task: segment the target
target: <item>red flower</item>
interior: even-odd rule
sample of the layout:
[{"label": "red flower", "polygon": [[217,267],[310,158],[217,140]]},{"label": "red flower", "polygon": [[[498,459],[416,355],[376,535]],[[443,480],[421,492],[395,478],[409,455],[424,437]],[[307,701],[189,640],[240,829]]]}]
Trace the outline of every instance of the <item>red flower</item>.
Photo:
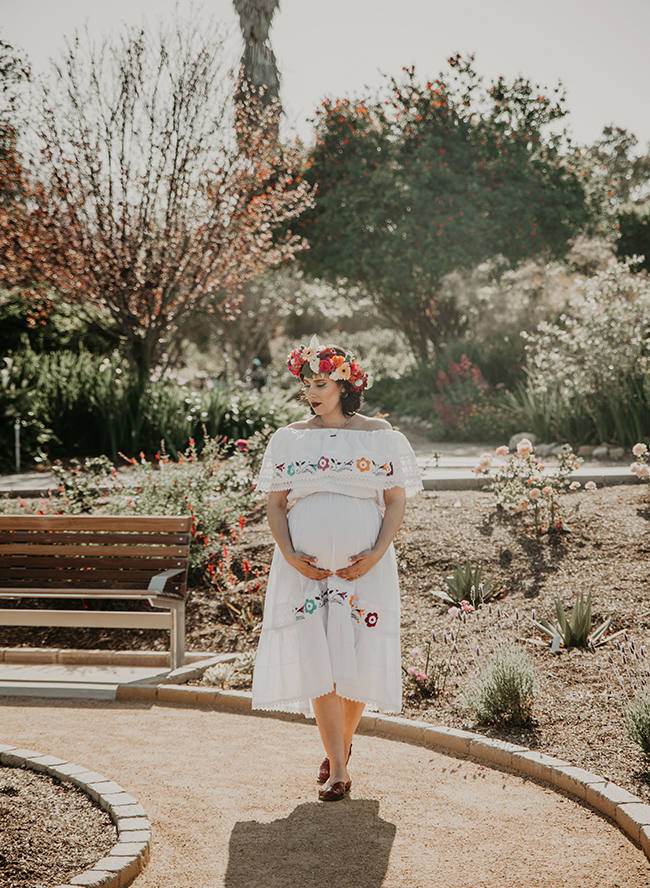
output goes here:
[{"label": "red flower", "polygon": [[236,446],[240,452],[248,452],[249,446],[247,440],[240,438],[235,441]]},{"label": "red flower", "polygon": [[378,613],[368,613],[365,619],[366,625],[371,628],[375,626],[378,620]]},{"label": "red flower", "polygon": [[329,459],[323,456],[319,460],[317,465],[319,470],[324,470],[328,468],[329,466]]},{"label": "red flower", "polygon": [[331,359],[329,357],[320,360],[319,365],[319,373],[325,373],[334,372],[335,367]]}]

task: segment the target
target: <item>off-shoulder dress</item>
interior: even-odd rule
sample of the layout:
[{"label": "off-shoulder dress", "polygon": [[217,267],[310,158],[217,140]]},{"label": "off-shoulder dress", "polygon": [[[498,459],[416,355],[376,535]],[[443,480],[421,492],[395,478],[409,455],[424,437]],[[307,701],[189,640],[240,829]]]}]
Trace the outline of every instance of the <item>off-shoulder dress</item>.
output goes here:
[{"label": "off-shoulder dress", "polygon": [[[365,576],[350,582],[333,575],[321,581],[307,579],[286,562],[277,545],[270,570],[262,627],[253,680],[253,708],[312,714],[310,700],[335,690],[340,696],[365,703],[382,712],[400,712],[401,706],[400,605],[397,566],[392,543],[380,561]],[[334,571],[349,566],[348,558],[374,546],[381,526],[385,489],[402,486],[409,497],[422,489],[420,471],[408,440],[396,430],[304,429],[282,428],[275,433],[267,448],[257,484],[258,491],[288,491],[288,524],[294,550],[318,557],[318,566]]]}]

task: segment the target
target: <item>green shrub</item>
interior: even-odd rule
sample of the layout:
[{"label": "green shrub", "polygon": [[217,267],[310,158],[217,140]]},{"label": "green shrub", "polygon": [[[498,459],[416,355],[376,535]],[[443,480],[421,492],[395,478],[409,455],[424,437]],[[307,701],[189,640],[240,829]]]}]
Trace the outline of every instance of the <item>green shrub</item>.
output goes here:
[{"label": "green shrub", "polygon": [[626,730],[628,736],[632,741],[640,746],[645,757],[650,760],[650,693],[646,692],[635,697],[633,701],[625,708],[623,717]]},{"label": "green shrub", "polygon": [[494,597],[496,593],[492,588],[493,578],[482,581],[482,564],[472,570],[469,558],[464,567],[458,562],[453,575],[444,578],[450,592],[434,591],[432,594],[447,604],[458,606],[463,602],[470,604],[475,608]]},{"label": "green shrub", "polygon": [[557,621],[553,622],[543,619],[532,621],[534,625],[550,639],[552,650],[557,651],[561,645],[566,648],[575,647],[588,647],[594,648],[602,645],[624,634],[625,629],[611,635],[606,634],[614,619],[613,614],[594,629],[591,628],[592,616],[591,610],[592,606],[591,593],[586,598],[582,595],[577,596],[570,618],[568,619],[563,605],[560,599],[556,598],[555,605]]},{"label": "green shrub", "polygon": [[479,723],[483,724],[492,723],[517,726],[526,725],[531,721],[533,709],[539,689],[532,661],[528,655],[519,651],[503,649],[494,654],[488,661],[485,670],[465,697],[468,706]]}]

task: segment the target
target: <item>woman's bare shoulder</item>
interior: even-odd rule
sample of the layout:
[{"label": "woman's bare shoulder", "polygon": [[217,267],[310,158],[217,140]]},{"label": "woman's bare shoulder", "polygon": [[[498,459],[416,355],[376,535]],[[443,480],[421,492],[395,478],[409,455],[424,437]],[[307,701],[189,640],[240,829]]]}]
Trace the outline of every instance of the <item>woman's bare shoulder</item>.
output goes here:
[{"label": "woman's bare shoulder", "polygon": [[313,418],[309,418],[309,419],[297,421],[292,423],[285,427],[289,429],[308,429],[316,427],[314,423]]},{"label": "woman's bare shoulder", "polygon": [[384,419],[377,417],[367,417],[357,413],[353,427],[358,430],[366,430],[371,431],[383,429],[393,429],[390,423]]}]

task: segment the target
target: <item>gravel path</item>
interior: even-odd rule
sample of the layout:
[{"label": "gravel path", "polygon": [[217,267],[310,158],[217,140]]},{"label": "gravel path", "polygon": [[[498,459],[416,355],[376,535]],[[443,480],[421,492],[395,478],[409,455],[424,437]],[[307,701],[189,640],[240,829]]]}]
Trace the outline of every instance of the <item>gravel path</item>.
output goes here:
[{"label": "gravel path", "polygon": [[154,825],[151,863],[135,884],[139,888],[219,888],[331,888],[439,888],[551,888],[642,888],[650,885],[650,869],[644,855],[613,825],[581,804],[528,780],[414,746],[373,736],[360,736],[355,740],[351,771],[354,781],[351,799],[330,806],[316,803],[315,773],[322,751],[314,725],[195,709],[96,702],[42,701],[7,697],[0,701],[1,739],[86,765],[116,780],[142,803]]}]

